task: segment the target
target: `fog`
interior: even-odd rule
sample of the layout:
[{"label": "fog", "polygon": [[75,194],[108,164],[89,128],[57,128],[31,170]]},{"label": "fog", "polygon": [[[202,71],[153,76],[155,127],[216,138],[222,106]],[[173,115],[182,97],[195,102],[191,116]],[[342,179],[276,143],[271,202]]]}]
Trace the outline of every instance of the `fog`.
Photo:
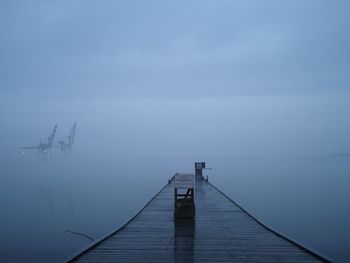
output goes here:
[{"label": "fog", "polygon": [[[3,258],[12,261],[55,262],[67,259],[77,251],[91,243],[88,239],[65,232],[66,230],[75,231],[98,239],[122,225],[142,207],[167,181],[176,172],[193,172],[194,161],[205,160],[213,170],[206,173],[211,181],[268,225],[322,254],[345,263],[349,256],[347,250],[350,232],[348,207],[349,193],[348,189],[350,168],[348,135],[350,127],[345,113],[349,111],[349,94],[337,94],[319,94],[311,96],[276,96],[220,98],[135,98],[74,100],[62,99],[50,99],[41,101],[18,98],[2,100],[1,107],[2,128],[1,133],[1,210],[6,211],[1,217],[2,251]],[[45,140],[50,133],[54,124],[58,124],[57,139],[66,136],[74,121],[79,122],[72,156],[65,156],[58,150],[54,150],[50,156],[38,157],[36,151],[18,149],[23,145],[37,145],[40,139]]]},{"label": "fog", "polygon": [[54,124],[58,124],[57,138],[67,136],[74,121],[78,120],[78,132],[75,153],[82,155],[125,158],[150,157],[185,157],[196,158],[276,155],[317,155],[343,153],[349,152],[349,140],[350,124],[346,117],[349,110],[349,92],[338,94],[318,94],[306,96],[280,96],[209,98],[136,98],[72,100],[64,99],[50,99],[40,100],[20,98],[3,99],[1,105],[2,128],[1,133],[3,154],[19,153],[17,147],[23,145],[37,145],[41,137],[44,141],[50,133]]},{"label": "fog", "polygon": [[[296,241],[338,262],[349,262],[350,232],[349,196],[350,152],[350,108],[349,71],[350,67],[348,1],[225,1],[216,1],[74,1],[30,1],[4,1],[0,3],[0,208],[3,213],[0,219],[0,261],[15,262],[62,262],[92,241],[65,231],[70,230],[86,234],[96,240],[123,225],[177,172],[193,172],[194,161],[205,161],[213,170],[207,171],[210,181],[266,224]],[[36,146],[50,135],[54,125],[59,125],[54,142],[68,135],[71,127],[77,121],[76,138],[71,156],[65,156],[55,148],[50,156],[38,157],[36,151],[19,149],[20,146]]]},{"label": "fog", "polygon": [[18,96],[32,94],[41,98],[62,96],[67,97],[160,97],[215,97],[222,96],[310,93],[348,91],[349,75],[349,51],[350,37],[346,33],[349,27],[348,10],[350,5],[348,1],[284,1],[271,0],[262,2],[257,0],[239,1],[221,0],[218,4],[211,1],[179,1],[173,2],[157,0],[146,1],[105,1],[101,4],[94,1],[56,1],[48,3],[44,1],[2,1],[0,13],[1,53],[1,88],[8,93],[17,91]]}]

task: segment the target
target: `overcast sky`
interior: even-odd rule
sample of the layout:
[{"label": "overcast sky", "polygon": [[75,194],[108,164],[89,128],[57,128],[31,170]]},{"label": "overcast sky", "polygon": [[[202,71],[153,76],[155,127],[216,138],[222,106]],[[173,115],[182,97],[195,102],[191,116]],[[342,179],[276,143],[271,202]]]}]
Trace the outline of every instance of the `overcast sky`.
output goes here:
[{"label": "overcast sky", "polygon": [[80,148],[95,145],[132,156],[138,153],[142,155],[187,155],[195,156],[206,154],[228,156],[253,153],[280,152],[334,153],[350,151],[349,99],[350,67],[349,1],[309,0],[267,0],[157,1],[77,1],[0,1],[0,116],[3,127],[0,133],[3,145],[14,148],[18,145],[38,143],[39,138],[46,138],[54,124],[59,124],[58,136],[65,136],[74,121],[78,121],[77,143],[81,142]]},{"label": "overcast sky", "polygon": [[90,1],[0,1],[0,55],[0,85],[2,91],[49,96],[61,96],[136,97],[152,96],[205,97],[330,92],[347,90],[350,78],[350,36],[349,1],[310,0],[274,1],[234,1],[230,0],[208,1],[201,0],[195,1]]}]

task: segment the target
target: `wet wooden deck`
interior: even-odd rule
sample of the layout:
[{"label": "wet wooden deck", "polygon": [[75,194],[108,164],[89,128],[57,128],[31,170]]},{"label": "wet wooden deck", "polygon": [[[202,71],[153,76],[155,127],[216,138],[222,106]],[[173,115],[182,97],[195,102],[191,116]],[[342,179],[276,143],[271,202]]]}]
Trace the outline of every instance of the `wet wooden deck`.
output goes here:
[{"label": "wet wooden deck", "polygon": [[170,184],[164,187],[145,207],[142,211],[123,227],[73,258],[70,262],[188,262],[328,262],[328,261],[302,247],[267,228],[261,224],[235,203],[209,183],[204,181],[196,183],[195,195],[196,215],[196,220],[194,224],[175,224],[173,218],[173,186]]}]

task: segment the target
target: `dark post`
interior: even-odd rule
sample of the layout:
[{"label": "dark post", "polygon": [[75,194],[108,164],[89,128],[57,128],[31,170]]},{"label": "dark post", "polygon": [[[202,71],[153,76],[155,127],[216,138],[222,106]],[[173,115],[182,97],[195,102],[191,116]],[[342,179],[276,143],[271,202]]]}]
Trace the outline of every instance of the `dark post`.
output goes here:
[{"label": "dark post", "polygon": [[205,162],[195,162],[195,178],[196,180],[200,180],[200,181],[204,179],[203,174],[203,169],[205,169]]}]

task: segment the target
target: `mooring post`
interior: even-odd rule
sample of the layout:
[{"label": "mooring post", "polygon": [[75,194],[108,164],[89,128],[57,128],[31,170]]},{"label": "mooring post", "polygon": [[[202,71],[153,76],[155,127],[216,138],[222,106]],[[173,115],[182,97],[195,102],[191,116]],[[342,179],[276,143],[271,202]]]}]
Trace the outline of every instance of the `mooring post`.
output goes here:
[{"label": "mooring post", "polygon": [[203,174],[203,169],[205,169],[205,162],[195,162],[195,178],[196,180],[200,180],[200,181],[204,179]]}]

